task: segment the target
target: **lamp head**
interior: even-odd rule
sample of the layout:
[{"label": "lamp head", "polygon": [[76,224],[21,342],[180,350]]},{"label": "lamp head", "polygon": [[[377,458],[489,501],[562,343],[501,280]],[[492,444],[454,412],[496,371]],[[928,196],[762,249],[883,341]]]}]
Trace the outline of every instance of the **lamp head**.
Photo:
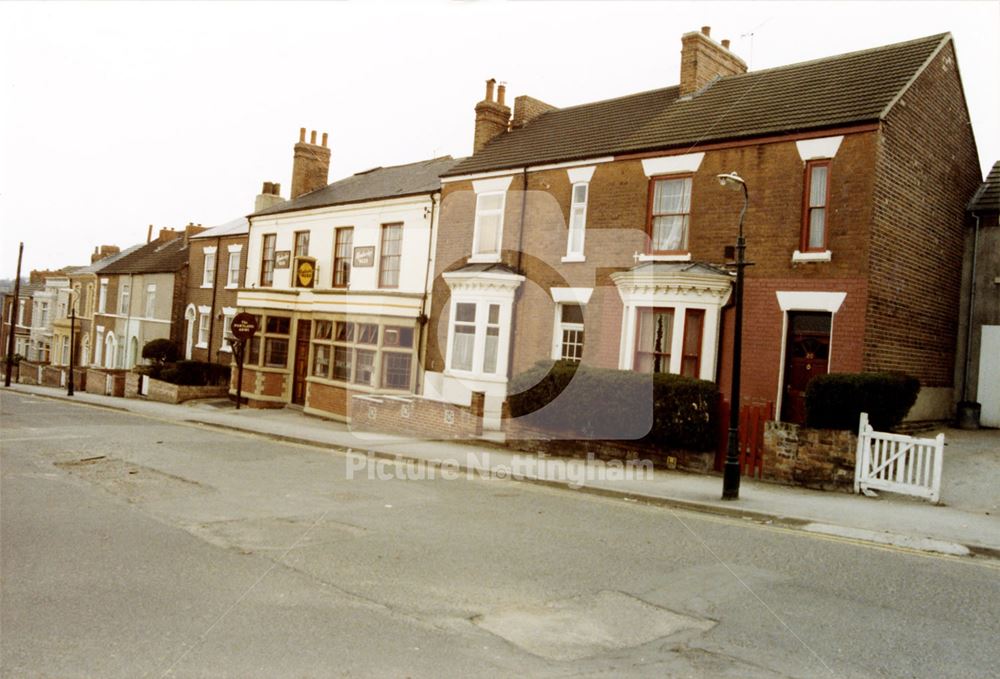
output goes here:
[{"label": "lamp head", "polygon": [[735,189],[745,185],[745,180],[737,174],[734,170],[733,172],[726,174],[721,174],[717,175],[720,185],[729,187]]}]

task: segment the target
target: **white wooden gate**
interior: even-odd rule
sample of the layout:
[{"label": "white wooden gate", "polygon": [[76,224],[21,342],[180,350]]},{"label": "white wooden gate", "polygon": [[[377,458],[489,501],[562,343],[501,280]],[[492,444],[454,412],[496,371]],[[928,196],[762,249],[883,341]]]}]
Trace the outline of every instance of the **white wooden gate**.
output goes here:
[{"label": "white wooden gate", "polygon": [[927,498],[935,503],[939,502],[945,437],[943,433],[932,439],[874,431],[868,421],[867,412],[860,415],[854,488],[856,493],[874,489],[911,495]]}]

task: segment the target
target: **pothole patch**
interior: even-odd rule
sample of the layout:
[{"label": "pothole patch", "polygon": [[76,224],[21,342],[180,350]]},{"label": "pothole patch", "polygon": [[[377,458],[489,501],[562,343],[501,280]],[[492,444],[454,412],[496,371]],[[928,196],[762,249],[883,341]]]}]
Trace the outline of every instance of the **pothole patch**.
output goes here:
[{"label": "pothole patch", "polygon": [[474,618],[473,623],[536,656],[561,661],[577,660],[616,650],[636,647],[657,639],[676,637],[678,641],[709,631],[716,622],[675,613],[618,591],[602,591],[594,594],[554,601],[538,607],[499,610]]},{"label": "pothole patch", "polygon": [[55,462],[55,466],[65,470],[78,477],[100,486],[109,492],[121,496],[134,503],[166,500],[198,494],[207,490],[204,485],[117,458],[97,455],[68,461]]}]

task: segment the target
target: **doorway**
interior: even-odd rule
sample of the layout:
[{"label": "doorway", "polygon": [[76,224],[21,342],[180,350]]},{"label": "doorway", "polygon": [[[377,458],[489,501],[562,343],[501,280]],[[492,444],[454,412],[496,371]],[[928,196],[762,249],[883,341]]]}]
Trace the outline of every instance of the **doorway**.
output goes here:
[{"label": "doorway", "polygon": [[311,331],[311,320],[300,320],[297,322],[292,395],[292,403],[298,405],[304,405],[306,393],[308,370],[309,346]]},{"label": "doorway", "polygon": [[804,424],[806,419],[805,395],[806,387],[813,377],[827,373],[829,368],[830,337],[832,322],[832,314],[827,312],[812,312],[788,311],[788,334],[786,339],[783,394],[781,419],[785,422]]}]

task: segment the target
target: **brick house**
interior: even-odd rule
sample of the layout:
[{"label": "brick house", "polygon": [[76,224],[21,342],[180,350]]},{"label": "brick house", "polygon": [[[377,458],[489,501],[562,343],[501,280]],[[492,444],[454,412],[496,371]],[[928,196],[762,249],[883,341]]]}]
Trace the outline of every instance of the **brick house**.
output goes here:
[{"label": "brick house", "polygon": [[230,322],[236,313],[238,289],[244,286],[249,223],[244,216],[223,224],[206,230],[190,237],[186,300],[181,348],[186,359],[229,364],[233,355],[228,339]]},{"label": "brick house", "polygon": [[948,418],[953,402],[953,375],[965,208],[979,183],[977,155],[950,35],[944,34],[834,57],[753,72],[706,28],[683,35],[680,85],[562,109],[526,96],[516,97],[512,116],[502,87],[488,81],[485,99],[477,104],[474,154],[443,174],[440,230],[436,259],[424,395],[467,405],[473,392],[486,392],[487,427],[497,427],[509,377],[544,359],[563,357],[609,368],[681,373],[715,381],[729,394],[733,328],[729,270],[743,196],[720,185],[717,175],[737,171],[750,189],[745,226],[750,261],[745,292],[742,387],[744,397],[774,402],[782,420],[802,421],[805,383],[818,373],[899,370],[918,376],[924,386],[910,419]]},{"label": "brick house", "polygon": [[25,359],[31,359],[32,347],[30,340],[30,332],[32,321],[33,305],[32,301],[34,292],[41,288],[41,283],[22,280],[16,301],[13,288],[4,295],[4,323],[2,333],[2,353],[6,356],[9,343],[9,334],[11,330],[11,319],[14,318],[13,329],[15,340],[14,353]]},{"label": "brick house", "polygon": [[980,403],[981,409],[981,423],[985,426],[1000,427],[1000,363],[996,360],[1000,353],[1000,160],[993,167],[967,208],[973,221],[966,235],[965,265],[963,275],[961,319],[956,367],[957,398],[963,401]]},{"label": "brick house", "polygon": [[258,317],[260,329],[247,352],[243,389],[251,405],[261,407],[301,406],[306,412],[344,420],[348,414],[349,392],[405,394],[418,392],[422,357],[426,347],[424,324],[429,311],[428,286],[437,231],[440,185],[438,177],[458,162],[447,156],[398,166],[378,167],[327,185],[330,152],[324,136],[318,145],[315,131],[306,143],[304,128],[294,149],[291,197],[251,214],[245,287],[239,290],[237,307]]},{"label": "brick house", "polygon": [[184,316],[187,286],[189,238],[205,229],[192,224],[183,230],[161,229],[158,238],[98,267],[95,272],[97,278],[96,307],[93,316],[90,344],[92,348],[91,365],[112,369],[130,369],[142,361],[141,352],[146,343],[155,339],[168,338],[183,346]]}]

